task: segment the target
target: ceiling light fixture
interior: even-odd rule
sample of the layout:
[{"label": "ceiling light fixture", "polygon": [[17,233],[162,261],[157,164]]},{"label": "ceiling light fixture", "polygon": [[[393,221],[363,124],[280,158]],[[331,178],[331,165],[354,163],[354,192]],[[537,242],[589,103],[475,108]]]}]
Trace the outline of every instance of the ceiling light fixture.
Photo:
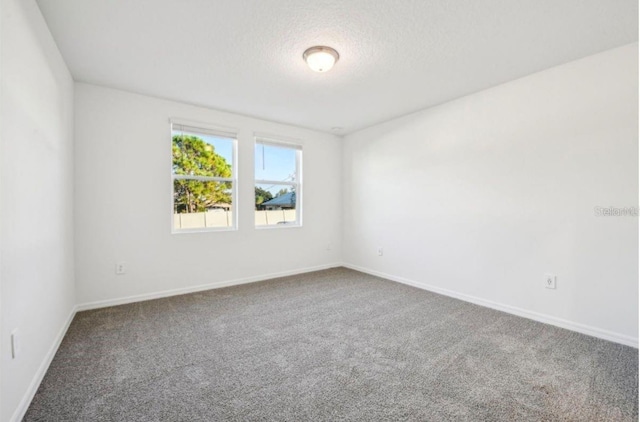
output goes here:
[{"label": "ceiling light fixture", "polygon": [[331,69],[338,60],[339,56],[338,52],[333,48],[324,46],[315,46],[307,49],[303,54],[304,59],[312,70],[318,72],[325,72]]}]

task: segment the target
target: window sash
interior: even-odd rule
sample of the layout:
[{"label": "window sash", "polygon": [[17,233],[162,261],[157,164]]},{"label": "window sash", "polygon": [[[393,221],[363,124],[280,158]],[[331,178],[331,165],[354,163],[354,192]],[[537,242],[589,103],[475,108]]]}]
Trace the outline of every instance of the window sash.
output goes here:
[{"label": "window sash", "polygon": [[289,143],[286,141],[281,141],[277,139],[257,136],[255,138],[255,145],[262,145],[275,147],[289,149],[298,150],[302,151],[302,145],[294,143]]},{"label": "window sash", "polygon": [[300,185],[300,184],[296,182],[280,181],[267,180],[259,179],[255,179],[255,184],[270,185],[285,185],[295,187]]},{"label": "window sash", "polygon": [[235,178],[230,178],[203,176],[182,175],[178,175],[172,174],[172,180],[191,180],[204,181],[231,182],[235,182]]},{"label": "window sash", "polygon": [[302,215],[302,196],[303,192],[302,167],[302,153],[303,149],[302,145],[295,143],[290,143],[286,140],[282,140],[277,137],[263,136],[256,134],[255,139],[255,146],[269,146],[278,148],[294,150],[296,155],[295,166],[295,180],[291,181],[274,180],[254,178],[254,185],[261,185],[284,186],[294,188],[296,192],[296,197],[295,210],[296,220],[291,225],[255,225],[255,229],[279,229],[293,227],[302,227],[303,222]]},{"label": "window sash", "polygon": [[[171,202],[172,206],[171,221],[171,234],[214,232],[223,231],[235,231],[239,228],[237,198],[238,194],[237,169],[238,152],[237,147],[237,133],[214,127],[210,127],[206,124],[196,123],[190,124],[170,119],[171,133],[178,132],[182,132],[186,134],[210,136],[226,139],[232,142],[232,177],[199,176],[191,175],[183,175],[175,174],[171,169]],[[228,182],[232,184],[231,191],[232,204],[230,210],[233,216],[232,225],[228,227],[209,227],[187,228],[175,228],[174,221],[174,214],[173,209],[175,209],[174,184],[175,180],[192,180],[206,182]]]},{"label": "window sash", "polygon": [[187,124],[172,122],[171,127],[172,131],[181,132],[197,135],[212,136],[220,138],[225,138],[231,140],[237,140],[237,134],[232,132],[210,128],[205,127],[193,126]]}]

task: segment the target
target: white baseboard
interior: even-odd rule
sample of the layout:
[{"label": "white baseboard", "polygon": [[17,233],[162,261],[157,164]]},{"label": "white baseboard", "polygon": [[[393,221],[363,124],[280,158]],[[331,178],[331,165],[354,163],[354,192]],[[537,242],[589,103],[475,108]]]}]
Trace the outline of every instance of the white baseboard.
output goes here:
[{"label": "white baseboard", "polygon": [[207,284],[168,290],[152,293],[136,295],[121,298],[104,300],[85,303],[77,306],[77,311],[81,311],[95,309],[161,298],[226,287],[250,283],[287,276],[300,274],[332,268],[338,267],[342,265],[341,263],[335,263],[284,271],[275,273],[217,282]]},{"label": "white baseboard", "polygon": [[24,417],[55,355],[77,311],[77,307],[74,305],[65,323],[58,333],[35,374],[28,388],[19,404],[13,414],[10,420],[12,422],[20,422]]},{"label": "white baseboard", "polygon": [[401,277],[392,275],[351,264],[343,263],[342,266],[358,271],[422,289],[486,307],[551,325],[610,341],[633,347],[638,349],[638,338],[625,335],[567,320],[516,307],[495,302],[469,295],[457,292]]}]

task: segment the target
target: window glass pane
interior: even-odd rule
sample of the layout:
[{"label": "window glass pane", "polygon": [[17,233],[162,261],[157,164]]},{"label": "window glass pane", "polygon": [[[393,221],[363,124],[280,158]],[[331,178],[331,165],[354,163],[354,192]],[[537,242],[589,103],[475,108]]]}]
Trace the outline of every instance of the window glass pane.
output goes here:
[{"label": "window glass pane", "polygon": [[258,141],[255,146],[255,178],[259,180],[280,181],[285,181],[292,182],[296,180],[296,149],[284,147],[263,144]]},{"label": "window glass pane", "polygon": [[232,178],[233,152],[233,139],[204,134],[190,133],[173,130],[172,135],[173,142],[172,149],[173,163],[172,170],[173,174],[185,175],[219,177]]},{"label": "window glass pane", "polygon": [[296,199],[296,194],[294,186],[276,184],[272,185],[262,184],[255,184],[255,225],[260,226],[277,225],[296,224],[297,220]]},{"label": "window glass pane", "polygon": [[232,202],[232,182],[185,180],[174,180],[173,194],[174,198],[174,229],[221,228],[233,227]]}]

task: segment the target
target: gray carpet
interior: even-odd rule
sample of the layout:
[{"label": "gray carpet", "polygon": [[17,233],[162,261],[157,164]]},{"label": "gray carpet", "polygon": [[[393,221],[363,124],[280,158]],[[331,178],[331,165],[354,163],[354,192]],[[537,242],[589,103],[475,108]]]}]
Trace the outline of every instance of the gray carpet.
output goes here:
[{"label": "gray carpet", "polygon": [[564,330],[356,272],[339,268],[269,281],[78,313],[27,413],[25,421],[392,421],[399,420],[422,421],[638,421],[638,350]]}]

